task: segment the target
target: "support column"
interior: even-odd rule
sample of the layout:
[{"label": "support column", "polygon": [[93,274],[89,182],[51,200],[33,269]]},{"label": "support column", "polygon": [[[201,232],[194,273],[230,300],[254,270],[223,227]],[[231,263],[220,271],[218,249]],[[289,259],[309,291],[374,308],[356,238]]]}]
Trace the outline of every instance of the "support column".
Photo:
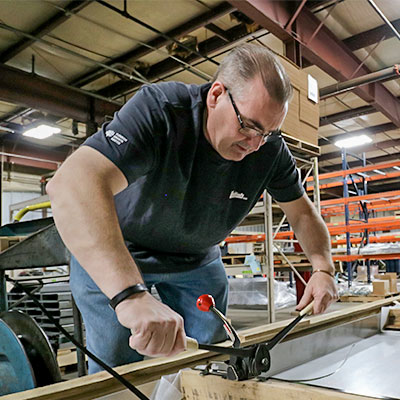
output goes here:
[{"label": "support column", "polygon": [[273,243],[273,228],[272,205],[272,198],[265,189],[263,195],[264,210],[264,214],[265,220],[264,219],[265,231],[265,238],[266,260],[266,264],[263,272],[267,275],[268,281],[267,289],[268,291],[268,322],[271,323],[275,322],[274,287],[274,266]]},{"label": "support column", "polygon": [[[349,226],[350,217],[349,212],[349,208],[347,203],[344,204],[345,216],[346,238],[346,254],[349,255],[351,254],[351,249],[350,234],[348,230]],[[343,198],[346,199],[349,197],[347,180],[349,175],[345,174],[343,176]],[[348,261],[346,262],[348,277],[348,286],[350,287],[352,283],[352,263]],[[345,171],[349,168],[347,168],[346,153],[346,149],[343,147],[341,151],[342,165],[342,170]]]},{"label": "support column", "polygon": [[314,205],[316,208],[319,214],[321,214],[320,198],[319,179],[318,162],[318,158],[313,156],[312,160],[313,164],[313,168],[314,188],[313,194],[314,198]]}]

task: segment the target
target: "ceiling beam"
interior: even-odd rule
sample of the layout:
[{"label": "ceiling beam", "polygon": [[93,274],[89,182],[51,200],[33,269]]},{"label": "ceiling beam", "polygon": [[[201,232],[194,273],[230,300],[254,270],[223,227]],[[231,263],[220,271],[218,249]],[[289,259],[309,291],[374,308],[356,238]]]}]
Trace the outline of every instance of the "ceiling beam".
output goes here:
[{"label": "ceiling beam", "polygon": [[[372,143],[356,147],[357,153],[367,152],[371,152],[393,147],[400,146],[400,139],[392,139],[394,140],[389,140],[376,143]],[[317,161],[321,162],[333,159],[340,158],[341,156],[341,151],[339,150],[333,152],[322,154]],[[351,148],[349,151],[351,152]]]},{"label": "ceiling beam", "polygon": [[[364,106],[344,111],[341,112],[320,117],[320,126],[324,126],[345,120],[350,119],[377,112],[377,110],[373,106]],[[396,98],[400,100],[400,96]]]},{"label": "ceiling beam", "polygon": [[229,42],[229,38],[225,31],[213,23],[208,23],[210,24],[206,24],[204,27],[209,30],[222,39],[227,42]]},{"label": "ceiling beam", "polygon": [[345,132],[335,135],[330,136],[326,138],[320,138],[317,145],[322,146],[332,144],[339,139],[343,139],[350,136],[356,136],[362,134],[367,134],[372,135],[380,133],[397,129],[397,126],[390,122],[383,124],[364,128],[357,130]]},{"label": "ceiling beam", "polygon": [[[229,44],[224,40],[217,36],[212,37],[198,44],[199,53],[206,55],[220,50],[249,35],[244,24],[240,24],[224,32],[228,35],[230,40]],[[144,75],[147,80],[152,81],[163,77],[173,72],[183,68],[182,64],[170,58],[164,60],[152,65]],[[123,80],[121,80],[98,91],[97,94],[109,98],[113,98],[121,94],[134,90],[142,85],[138,82]],[[193,54],[184,59],[186,63],[191,64],[202,59],[199,55]],[[253,35],[257,32],[252,32],[251,35]]]},{"label": "ceiling beam", "polygon": [[[40,25],[30,33],[32,35],[38,38],[40,38],[52,31],[64,22],[70,18],[72,14],[78,12],[89,5],[93,1],[89,0],[82,1],[80,0],[73,0],[65,7],[65,11],[59,11],[52,17]],[[33,39],[23,38],[8,48],[0,54],[0,62],[5,63],[14,57],[35,42]]]},{"label": "ceiling beam", "polygon": [[[228,0],[231,4],[246,15],[284,41],[293,38],[300,42],[302,46],[302,55],[312,63],[340,82],[372,72],[364,65],[360,67],[361,61],[325,26],[320,27],[321,21],[309,10],[303,7],[296,20],[296,32],[284,29],[292,17],[291,2],[252,0]],[[380,83],[375,83],[353,89],[356,94],[390,119],[396,126],[400,127],[400,101],[394,96]]]},{"label": "ceiling beam", "polygon": [[12,154],[10,155],[4,156],[4,161],[12,164],[21,165],[34,168],[44,169],[49,171],[56,170],[59,164],[63,162],[72,151],[71,147],[66,145],[55,148],[45,146],[33,143],[33,142],[25,140],[20,135],[9,135],[5,138],[2,138],[1,143],[1,149],[3,153]]},{"label": "ceiling beam", "polygon": [[[51,168],[46,168],[41,166],[31,165],[27,165],[15,163],[4,161],[3,168],[3,177],[8,173],[19,173],[24,174],[35,175],[38,177],[37,184],[39,190],[40,186],[40,177],[47,174],[52,171],[55,171]],[[9,180],[12,180],[11,176]]]},{"label": "ceiling beam", "polygon": [[320,126],[324,126],[345,120],[358,117],[376,112],[376,110],[373,106],[364,106],[353,109],[351,109],[337,113],[321,117],[320,118]]},{"label": "ceiling beam", "polygon": [[[214,8],[196,17],[165,33],[166,36],[175,38],[179,38],[188,34],[199,28],[200,28],[236,9],[225,1]],[[104,64],[111,65],[121,63],[133,64],[138,59],[154,51],[153,49],[158,49],[172,42],[161,36],[159,36],[147,42],[146,45],[140,45],[128,52],[120,56],[106,62]],[[109,73],[110,72],[101,68],[97,68],[69,83],[73,86],[77,86],[81,87]]]},{"label": "ceiling beam", "polygon": [[[395,36],[393,32],[388,25],[384,24],[375,28],[360,33],[343,40],[343,42],[351,51],[355,51],[369,46],[378,43],[383,37],[387,40]],[[400,30],[400,19],[398,19],[390,22],[398,30]]]},{"label": "ceiling beam", "polygon": [[57,116],[71,118],[81,122],[87,123],[94,122],[100,124],[104,122],[105,116],[113,116],[114,112],[120,108],[120,105],[93,97],[79,90],[57,82],[31,74],[0,63],[0,100],[47,112]]}]

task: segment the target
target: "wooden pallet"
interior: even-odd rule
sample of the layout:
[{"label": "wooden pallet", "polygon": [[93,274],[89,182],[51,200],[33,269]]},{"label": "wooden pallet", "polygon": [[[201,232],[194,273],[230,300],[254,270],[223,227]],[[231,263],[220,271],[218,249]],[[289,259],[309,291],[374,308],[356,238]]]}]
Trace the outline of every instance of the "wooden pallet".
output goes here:
[{"label": "wooden pallet", "polygon": [[222,257],[222,260],[225,265],[233,265],[244,264],[244,262],[246,255],[228,255]]},{"label": "wooden pallet", "polygon": [[284,138],[286,143],[290,149],[293,149],[312,156],[320,156],[321,154],[321,150],[319,146],[308,143],[301,140],[292,136],[282,133],[282,135]]},{"label": "wooden pallet", "polygon": [[350,295],[340,296],[340,301],[343,302],[358,302],[365,303],[372,302],[377,300],[388,299],[392,297],[396,296],[400,293],[389,293],[391,294],[383,295],[372,295],[364,296]]}]

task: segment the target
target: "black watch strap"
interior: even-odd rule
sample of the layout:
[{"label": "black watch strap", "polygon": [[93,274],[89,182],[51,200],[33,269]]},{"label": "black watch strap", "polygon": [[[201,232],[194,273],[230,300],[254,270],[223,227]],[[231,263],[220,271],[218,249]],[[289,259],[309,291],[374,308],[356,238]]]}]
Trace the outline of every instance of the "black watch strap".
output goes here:
[{"label": "black watch strap", "polygon": [[147,291],[148,292],[149,290],[145,284],[139,283],[137,284],[129,287],[125,289],[113,297],[109,302],[110,307],[115,310],[116,306],[124,300],[134,294],[135,294]]}]

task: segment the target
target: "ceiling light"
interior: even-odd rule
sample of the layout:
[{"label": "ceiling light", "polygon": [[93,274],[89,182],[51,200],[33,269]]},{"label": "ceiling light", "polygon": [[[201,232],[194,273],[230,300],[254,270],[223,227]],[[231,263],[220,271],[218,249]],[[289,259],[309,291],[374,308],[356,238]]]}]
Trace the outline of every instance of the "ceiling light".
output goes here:
[{"label": "ceiling light", "polygon": [[368,143],[372,142],[372,139],[366,135],[358,135],[360,136],[355,136],[340,140],[336,141],[335,144],[337,147],[344,148],[349,148],[362,145]]},{"label": "ceiling light", "polygon": [[42,124],[34,128],[28,130],[23,133],[24,136],[32,137],[38,139],[44,139],[49,137],[53,135],[53,134],[60,133],[61,129],[51,126]]},{"label": "ceiling light", "polygon": [[393,168],[400,171],[400,167],[396,166],[393,167]]}]

